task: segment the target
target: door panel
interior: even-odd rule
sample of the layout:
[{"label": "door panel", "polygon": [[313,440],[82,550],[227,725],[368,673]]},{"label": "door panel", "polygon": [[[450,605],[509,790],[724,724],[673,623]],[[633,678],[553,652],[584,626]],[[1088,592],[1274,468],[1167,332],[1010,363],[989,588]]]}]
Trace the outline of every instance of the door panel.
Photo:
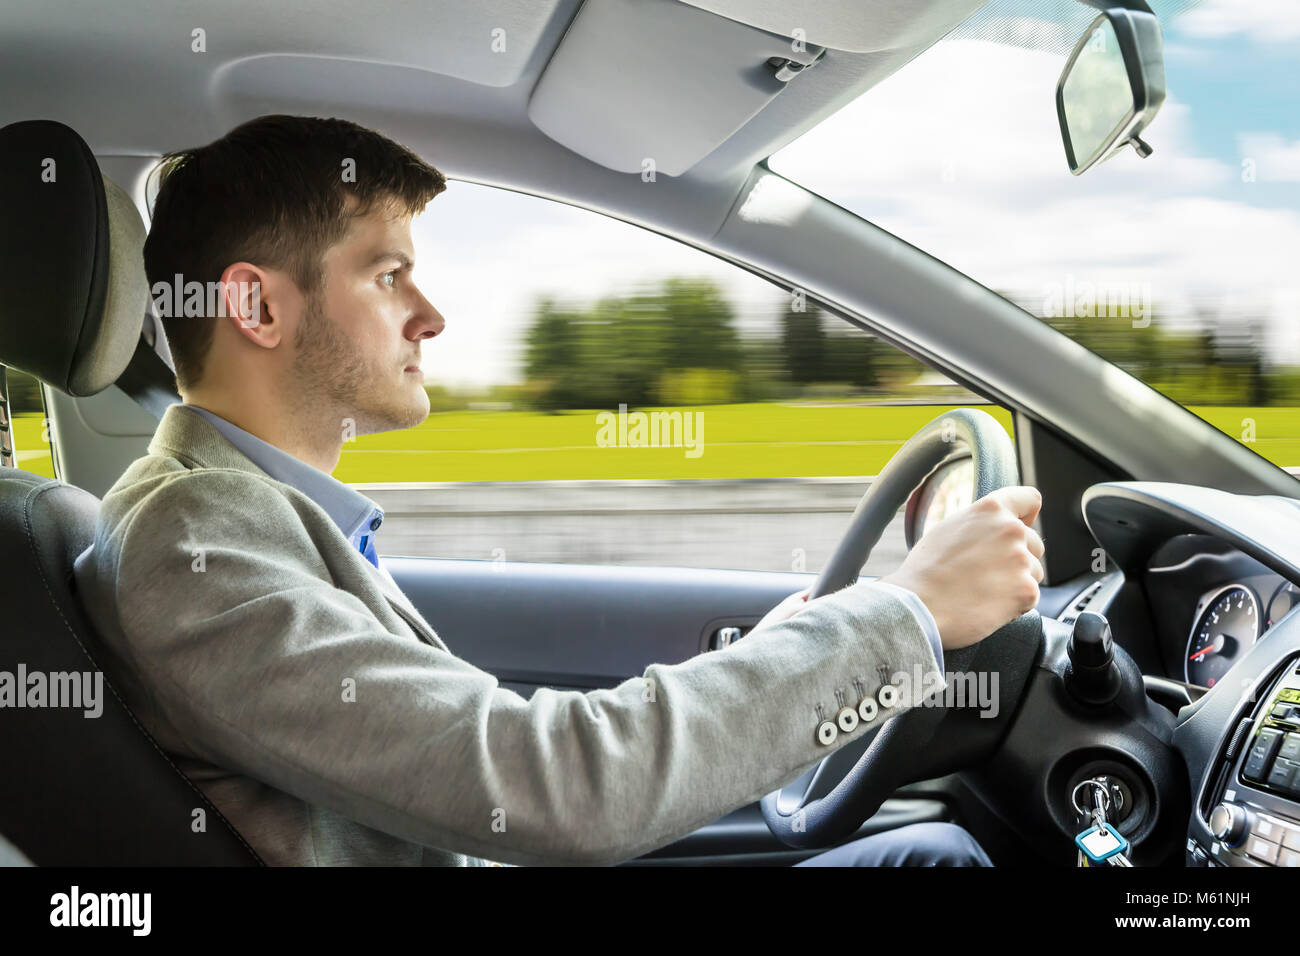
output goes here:
[{"label": "door panel", "polygon": [[749,629],[783,598],[810,585],[816,578],[811,573],[619,567],[386,557],[382,561],[407,596],[455,653],[509,684],[587,689],[609,687],[642,674],[649,663],[679,663],[707,649],[709,636],[720,626],[733,625]]}]

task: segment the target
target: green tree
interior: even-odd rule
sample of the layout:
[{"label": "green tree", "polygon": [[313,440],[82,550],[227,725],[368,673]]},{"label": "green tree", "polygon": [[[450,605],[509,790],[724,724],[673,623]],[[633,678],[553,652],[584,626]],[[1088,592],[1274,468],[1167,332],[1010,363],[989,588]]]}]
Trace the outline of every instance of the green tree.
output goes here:
[{"label": "green tree", "polygon": [[[672,403],[688,396],[723,394],[717,382],[735,382],[745,366],[743,345],[735,328],[733,311],[716,285],[705,279],[671,278],[628,295],[604,297],[585,310],[560,310],[550,298],[538,301],[526,336],[525,373],[531,402],[542,408],[612,408],[623,402],[631,406]],[[689,369],[723,371],[732,375],[709,378],[716,384],[706,389],[680,386],[688,380],[698,384],[699,376],[687,379],[669,374]]]},{"label": "green tree", "polygon": [[671,278],[663,282],[658,294],[663,311],[669,322],[666,331],[665,368],[670,371],[691,368],[707,368],[739,372],[743,370],[740,339],[734,324],[735,318],[732,308],[714,282],[705,279]]},{"label": "green tree", "polygon": [[525,349],[525,376],[533,386],[532,400],[538,407],[550,410],[567,407],[580,398],[582,392],[584,357],[581,350],[581,314],[559,308],[553,300],[548,297],[539,300],[535,307],[531,326],[526,334]]},{"label": "green tree", "polygon": [[804,311],[796,311],[791,301],[781,316],[781,340],[786,371],[791,381],[802,385],[825,380],[825,359],[826,333],[822,323],[821,309],[807,302]]}]

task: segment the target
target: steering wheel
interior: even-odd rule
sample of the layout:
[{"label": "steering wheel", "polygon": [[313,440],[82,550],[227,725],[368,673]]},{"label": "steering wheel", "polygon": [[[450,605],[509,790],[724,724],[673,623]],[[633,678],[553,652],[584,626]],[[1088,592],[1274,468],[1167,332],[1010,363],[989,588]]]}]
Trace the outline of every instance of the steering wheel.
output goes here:
[{"label": "steering wheel", "polygon": [[[929,699],[877,725],[873,735],[841,748],[791,785],[762,797],[760,808],[766,823],[778,839],[795,848],[823,847],[850,835],[901,785],[955,771],[992,751],[1008,725],[1044,636],[1036,611],[1030,611],[975,645],[945,652],[945,670],[997,672],[998,716],[992,719],[974,718],[971,707],[948,709]],[[973,464],[974,500],[999,488],[1019,484],[1019,473],[1013,444],[1002,425],[984,411],[960,409],[943,414],[922,428],[901,448],[872,483],[855,510],[847,532],[810,591],[809,600],[837,591],[855,582],[880,535],[924,478],[960,446],[969,451]],[[850,770],[830,789],[837,755],[866,747]]]}]

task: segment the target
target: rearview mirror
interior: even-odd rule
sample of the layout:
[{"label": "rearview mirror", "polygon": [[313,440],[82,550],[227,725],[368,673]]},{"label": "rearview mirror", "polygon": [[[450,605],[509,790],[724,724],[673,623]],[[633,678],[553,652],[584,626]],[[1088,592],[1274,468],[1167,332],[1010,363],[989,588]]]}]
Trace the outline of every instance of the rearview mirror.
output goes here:
[{"label": "rearview mirror", "polygon": [[1056,105],[1069,168],[1076,176],[1131,144],[1141,158],[1151,154],[1151,148],[1138,135],[1156,115],[1166,96],[1160,28],[1156,16],[1148,11],[1118,8],[1106,10],[1095,19],[1075,47],[1056,85]]}]

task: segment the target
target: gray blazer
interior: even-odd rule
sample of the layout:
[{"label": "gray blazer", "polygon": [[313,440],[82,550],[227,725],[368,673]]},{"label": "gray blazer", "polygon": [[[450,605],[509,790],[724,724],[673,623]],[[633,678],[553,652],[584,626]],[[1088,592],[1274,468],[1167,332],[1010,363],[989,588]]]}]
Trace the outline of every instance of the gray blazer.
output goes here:
[{"label": "gray blazer", "polygon": [[[753,632],[733,646],[672,665],[655,664],[613,688],[582,693],[539,689],[528,699],[500,687],[493,676],[456,657],[387,575],[369,564],[311,498],[260,470],[204,419],[176,405],[167,411],[149,445],[104,497],[93,547],[76,564],[77,587],[110,652],[104,666],[139,720],[269,864],[613,864],[661,847],[788,782],[900,709],[896,707],[825,747],[817,742],[818,706],[833,720],[838,689],[853,706],[855,677],[874,692],[879,664],[911,674],[917,667],[931,688],[945,687],[932,646],[908,606],[885,588],[860,581],[777,625]],[[172,820],[182,839],[192,820]]]}]

